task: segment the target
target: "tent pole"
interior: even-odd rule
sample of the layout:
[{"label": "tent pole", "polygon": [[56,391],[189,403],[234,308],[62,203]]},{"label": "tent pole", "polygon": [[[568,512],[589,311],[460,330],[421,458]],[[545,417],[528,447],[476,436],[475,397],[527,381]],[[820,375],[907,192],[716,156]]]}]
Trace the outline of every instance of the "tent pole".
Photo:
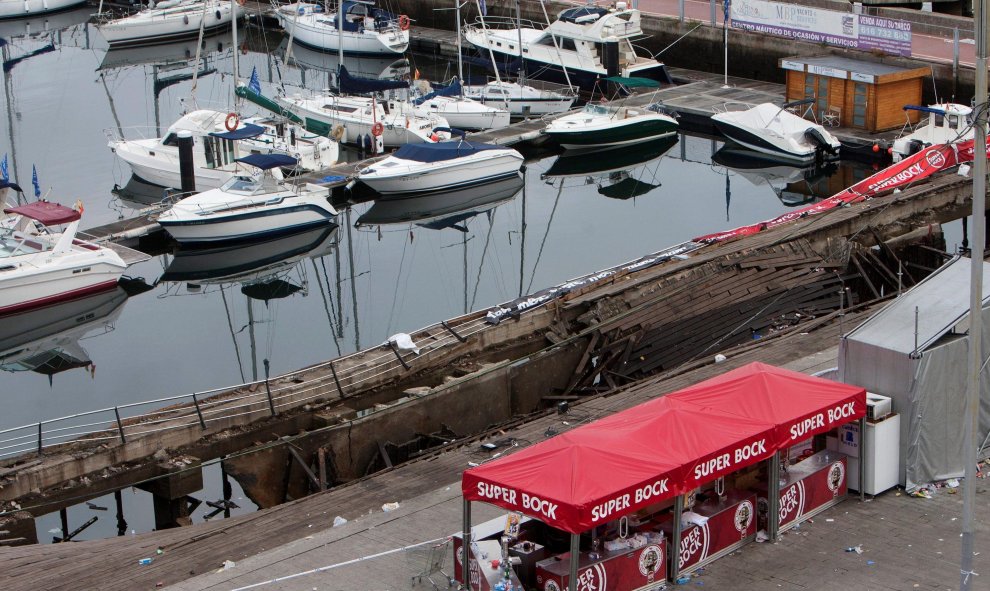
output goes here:
[{"label": "tent pole", "polygon": [[579,548],[580,538],[580,534],[571,533],[570,550],[570,564],[568,586],[568,591],[577,591],[577,584],[580,555]]},{"label": "tent pole", "polygon": [[470,589],[469,570],[469,562],[471,538],[471,501],[465,498],[463,501],[462,558],[461,579],[462,589]]},{"label": "tent pole", "polygon": [[682,534],[682,514],[684,510],[684,495],[678,495],[675,499],[673,510],[672,536],[670,554],[671,573],[670,580],[676,582],[680,574],[680,545]]},{"label": "tent pole", "polygon": [[768,490],[768,537],[770,541],[776,542],[779,531],[779,513],[780,491],[780,453],[778,450],[770,459]]},{"label": "tent pole", "polygon": [[860,500],[861,502],[865,501],[865,476],[866,472],[865,467],[866,449],[865,451],[866,441],[866,417],[865,415],[859,419],[860,442],[859,449],[859,486]]}]

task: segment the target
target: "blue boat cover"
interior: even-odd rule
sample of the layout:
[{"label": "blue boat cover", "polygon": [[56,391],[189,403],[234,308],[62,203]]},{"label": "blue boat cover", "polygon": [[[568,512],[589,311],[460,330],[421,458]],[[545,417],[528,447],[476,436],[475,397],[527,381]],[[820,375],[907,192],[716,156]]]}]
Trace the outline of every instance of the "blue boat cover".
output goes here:
[{"label": "blue boat cover", "polygon": [[341,93],[358,94],[363,94],[384,91],[392,89],[401,89],[408,88],[409,83],[401,80],[385,80],[364,78],[352,76],[348,73],[346,68],[342,63],[339,67],[338,82],[338,87]]},{"label": "blue boat cover", "polygon": [[477,152],[496,149],[505,149],[504,146],[480,143],[471,143],[464,141],[445,141],[447,142],[412,144],[407,144],[400,147],[393,155],[398,158],[426,163],[444,161],[467,156]]},{"label": "blue boat cover", "polygon": [[262,126],[246,123],[242,127],[238,128],[233,131],[227,132],[214,132],[209,134],[210,136],[231,140],[239,140],[257,137],[263,134],[265,130]]},{"label": "blue boat cover", "polygon": [[904,105],[901,110],[912,110],[920,112],[930,113],[942,115],[945,115],[946,113],[943,109],[939,109],[930,107],[913,105]]},{"label": "blue boat cover", "polygon": [[286,167],[295,166],[298,162],[295,158],[281,154],[252,154],[235,160],[263,170],[267,170],[278,167]]},{"label": "blue boat cover", "polygon": [[561,12],[558,17],[559,20],[579,24],[586,22],[597,20],[608,13],[607,8],[592,6],[583,6],[574,8],[567,9]]},{"label": "blue boat cover", "polygon": [[445,86],[439,85],[434,86],[434,90],[427,94],[414,100],[413,103],[416,105],[420,105],[424,102],[437,96],[451,97],[452,96],[460,96],[462,93],[462,88],[459,80],[455,77],[451,83]]}]

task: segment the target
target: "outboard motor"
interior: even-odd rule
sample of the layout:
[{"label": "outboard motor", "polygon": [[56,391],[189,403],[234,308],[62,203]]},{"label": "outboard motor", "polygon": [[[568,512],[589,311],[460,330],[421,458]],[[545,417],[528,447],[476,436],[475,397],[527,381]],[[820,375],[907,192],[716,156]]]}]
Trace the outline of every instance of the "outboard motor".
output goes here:
[{"label": "outboard motor", "polygon": [[823,154],[837,155],[837,150],[825,137],[820,130],[814,127],[809,127],[804,133],[805,139],[815,146],[816,155],[816,159],[822,159]]}]

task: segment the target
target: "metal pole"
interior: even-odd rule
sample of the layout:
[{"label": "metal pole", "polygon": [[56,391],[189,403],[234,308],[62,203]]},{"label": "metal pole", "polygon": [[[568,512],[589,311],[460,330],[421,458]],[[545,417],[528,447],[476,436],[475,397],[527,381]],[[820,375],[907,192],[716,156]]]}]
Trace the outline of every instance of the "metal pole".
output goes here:
[{"label": "metal pole", "polygon": [[572,533],[570,540],[570,561],[569,568],[568,591],[577,591],[577,583],[580,555],[580,535]]},{"label": "metal pole", "polygon": [[986,153],[987,119],[986,112],[988,92],[987,80],[986,0],[973,0],[976,49],[974,113],[975,148],[973,168],[973,182],[972,223],[971,276],[969,346],[969,368],[967,396],[967,410],[964,431],[964,457],[963,504],[960,579],[960,590],[967,591],[971,589],[973,576],[974,522],[974,505],[976,489],[977,435],[979,429],[982,353],[982,326],[983,256],[986,246],[985,235],[986,227],[986,178],[987,168]]},{"label": "metal pole", "polygon": [[770,463],[767,502],[768,500],[768,537],[771,542],[775,542],[779,533],[779,515],[780,493],[780,452],[776,452],[770,459]]},{"label": "metal pole", "polygon": [[203,417],[198,399],[196,393],[193,393],[192,396],[200,424],[202,429],[205,430],[206,428],[205,422]]},{"label": "metal pole", "polygon": [[682,526],[682,515],[684,508],[684,499],[683,495],[679,495],[675,500],[673,510],[672,534],[670,550],[670,569],[671,573],[670,580],[676,582],[680,574],[680,546],[683,527]]},{"label": "metal pole", "polygon": [[271,416],[275,416],[276,412],[273,400],[270,389],[269,382],[269,361],[266,357],[263,362],[265,373],[265,384],[267,396],[271,414]]},{"label": "metal pole", "polygon": [[710,0],[710,25],[714,27],[717,23],[716,22],[716,0]]},{"label": "metal pole", "polygon": [[[723,88],[729,88],[728,81],[728,41],[727,37],[728,33],[728,27],[730,4],[730,0],[723,0],[724,12],[723,17],[723,34],[724,56],[724,79]],[[714,11],[714,2],[712,7]]]},{"label": "metal pole", "polygon": [[470,589],[469,570],[469,563],[471,536],[471,503],[466,497],[463,501],[462,544],[462,550],[461,575],[463,588]]},{"label": "metal pole", "polygon": [[679,18],[679,22],[683,25],[685,21],[685,0],[678,0]]},{"label": "metal pole", "polygon": [[462,5],[459,0],[455,2],[455,18],[456,22],[455,25],[456,29],[458,64],[458,79],[462,85],[464,84],[462,50],[461,32],[460,9]]},{"label": "metal pole", "polygon": [[859,440],[859,490],[861,502],[865,500],[865,482],[866,472],[865,465],[866,455],[865,451],[866,431],[866,416],[859,418],[859,429],[860,433]]},{"label": "metal pole", "polygon": [[960,36],[958,27],[953,29],[953,53],[952,70],[953,92],[953,96],[955,95],[958,82],[959,51],[960,43]]},{"label": "metal pole", "polygon": [[40,421],[38,424],[38,432],[37,430],[38,435],[37,439],[38,443],[38,454],[41,455],[43,447],[42,440],[42,424]]},{"label": "metal pole", "polygon": [[118,408],[114,406],[114,410],[119,431],[121,442],[126,444],[126,440],[124,432],[124,427],[123,427]]}]

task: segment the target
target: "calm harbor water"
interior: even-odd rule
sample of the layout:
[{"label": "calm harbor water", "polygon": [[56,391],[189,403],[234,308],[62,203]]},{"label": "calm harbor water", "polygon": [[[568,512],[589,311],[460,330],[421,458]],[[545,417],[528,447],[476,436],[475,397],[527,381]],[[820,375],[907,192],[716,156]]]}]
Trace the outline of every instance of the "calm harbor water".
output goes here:
[{"label": "calm harbor water", "polygon": [[[0,390],[7,404],[0,426],[4,429],[79,412],[227,386],[263,377],[266,359],[272,376],[383,342],[391,335],[494,304],[712,232],[767,219],[816,196],[829,196],[873,171],[847,162],[811,181],[809,172],[786,167],[753,169],[714,139],[682,135],[675,140],[576,158],[549,154],[528,160],[524,182],[432,200],[358,203],[342,212],[337,232],[312,232],[259,247],[201,254],[160,255],[128,270],[155,287],[134,297],[109,297],[86,302],[87,322],[78,324],[79,308],[40,316],[29,354],[12,352],[26,343],[0,342]],[[188,57],[196,55],[195,43],[110,53],[94,28],[83,24],[90,9],[52,17],[49,29],[62,22],[69,28],[39,35],[15,36],[25,25],[6,22],[4,60],[27,56],[5,71],[0,141],[11,160],[11,176],[30,192],[32,167],[36,167],[41,191],[47,198],[70,204],[80,198],[85,206],[83,228],[130,216],[138,205],[113,195],[111,189],[128,183],[130,170],[107,149],[107,131],[137,138],[137,127],[156,135],[192,105],[230,111],[233,84],[230,34],[206,40],[194,89]],[[240,52],[240,73],[245,79],[256,66],[266,95],[278,86],[322,88],[337,58],[294,47],[289,65],[284,64],[285,40],[253,30],[251,46],[268,50]],[[115,534],[112,501],[99,500],[111,510],[78,539]],[[391,60],[347,62],[352,74],[377,75],[394,66]],[[431,73],[433,59],[409,55],[411,69]],[[70,526],[83,522],[94,512],[84,506],[70,511]],[[149,517],[127,516],[136,530],[150,529]],[[57,516],[38,521],[45,540]],[[129,491],[124,498],[135,507],[143,493]],[[218,470],[207,473],[215,492]]]}]

